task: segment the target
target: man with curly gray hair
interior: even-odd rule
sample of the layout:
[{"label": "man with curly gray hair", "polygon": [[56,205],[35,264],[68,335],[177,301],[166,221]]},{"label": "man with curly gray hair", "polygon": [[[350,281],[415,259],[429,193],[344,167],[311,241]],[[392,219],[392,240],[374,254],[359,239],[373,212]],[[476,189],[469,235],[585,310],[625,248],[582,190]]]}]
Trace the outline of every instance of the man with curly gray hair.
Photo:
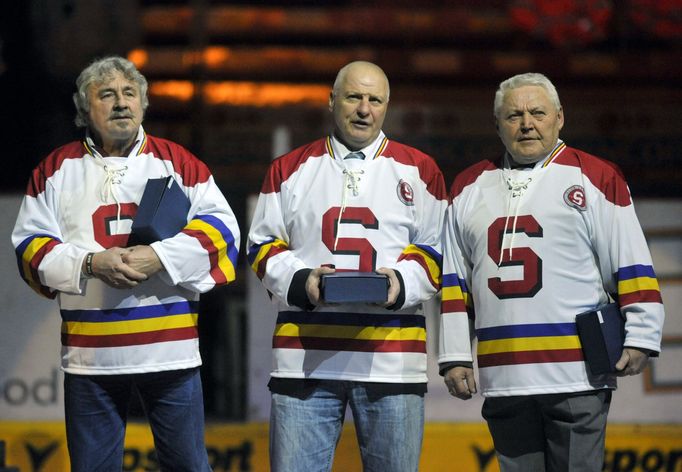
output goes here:
[{"label": "man with curly gray hair", "polygon": [[[22,277],[38,294],[59,300],[62,323],[61,330],[66,432],[72,471],[122,470],[127,413],[132,393],[138,394],[149,419],[161,471],[210,471],[204,440],[204,418],[198,333],[199,294],[234,280],[240,233],[234,215],[206,165],[185,148],[170,141],[148,135],[141,125],[147,105],[147,81],[130,61],[114,56],[94,61],[79,75],[74,100],[77,112],[76,125],[86,128],[84,139],[64,145],[48,155],[32,173],[12,236]],[[185,225],[172,235],[137,243],[130,238],[132,223],[149,179],[164,179],[190,202]]]}]

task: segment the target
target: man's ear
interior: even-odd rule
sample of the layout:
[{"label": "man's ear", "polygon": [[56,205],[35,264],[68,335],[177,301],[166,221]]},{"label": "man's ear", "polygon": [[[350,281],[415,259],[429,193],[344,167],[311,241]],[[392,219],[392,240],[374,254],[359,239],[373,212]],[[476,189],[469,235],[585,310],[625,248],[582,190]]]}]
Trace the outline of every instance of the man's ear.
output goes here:
[{"label": "man's ear", "polygon": [[329,95],[328,106],[330,111],[333,111],[334,103],[334,93],[332,90]]}]

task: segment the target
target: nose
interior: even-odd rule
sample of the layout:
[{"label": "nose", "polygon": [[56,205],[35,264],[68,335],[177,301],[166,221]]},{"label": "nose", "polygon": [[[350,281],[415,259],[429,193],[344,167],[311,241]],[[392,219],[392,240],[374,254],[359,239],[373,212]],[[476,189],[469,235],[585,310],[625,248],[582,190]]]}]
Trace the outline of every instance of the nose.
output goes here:
[{"label": "nose", "polygon": [[522,117],[521,118],[521,124],[520,122],[521,131],[525,133],[533,129],[534,125],[533,124],[531,115],[528,113],[523,113]]},{"label": "nose", "polygon": [[116,94],[116,98],[114,104],[114,108],[118,110],[128,108],[127,100],[124,96],[120,94]]},{"label": "nose", "polygon": [[364,96],[358,105],[357,109],[357,113],[362,116],[367,116],[369,113],[370,109],[369,98]]}]

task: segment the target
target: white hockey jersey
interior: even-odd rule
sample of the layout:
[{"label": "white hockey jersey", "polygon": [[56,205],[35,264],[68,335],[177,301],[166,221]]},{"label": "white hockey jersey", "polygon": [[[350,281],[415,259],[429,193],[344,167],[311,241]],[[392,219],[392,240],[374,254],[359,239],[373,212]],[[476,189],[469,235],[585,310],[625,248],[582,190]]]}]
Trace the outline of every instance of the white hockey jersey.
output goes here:
[{"label": "white hockey jersey", "polygon": [[585,391],[598,388],[616,388],[614,375],[591,376],[586,369],[575,325],[575,315],[609,302],[609,295],[617,300],[627,320],[625,345],[659,352],[664,311],[649,251],[635,212],[627,186],[618,168],[613,164],[567,146],[561,140],[551,154],[530,169],[510,169],[508,165],[483,161],[463,171],[455,180],[451,189],[452,203],[448,210],[444,242],[443,290],[439,362],[472,361],[469,327],[469,316],[474,320],[481,391],[484,396],[525,395]]},{"label": "white hockey jersey", "polygon": [[[374,143],[364,149],[365,159],[342,160],[349,151],[334,138],[321,139],[293,151],[275,160],[268,171],[259,198],[249,235],[249,263],[273,298],[279,310],[272,346],[274,360],[272,377],[309,378],[403,383],[426,383],[426,328],[420,304],[435,295],[440,286],[440,234],[447,205],[447,194],[441,172],[431,158],[415,149],[389,140],[382,133]],[[350,305],[320,306],[309,312],[287,304],[287,296],[293,275],[300,269],[317,267],[330,263],[338,270],[373,271],[382,266],[399,270],[404,282],[405,301],[400,310],[394,311],[371,305]]]},{"label": "white hockey jersey", "polygon": [[[22,278],[41,295],[59,299],[62,322],[62,369],[73,374],[127,374],[190,368],[201,364],[197,327],[199,293],[234,280],[240,234],[234,214],[213,179],[207,167],[187,150],[172,142],[146,135],[140,126],[137,142],[127,157],[102,157],[89,138],[82,142],[73,142],[55,150],[36,167],[29,182],[12,236]],[[148,178],[158,178],[172,175],[191,201],[187,226],[176,236],[150,244],[166,268],[132,289],[122,290],[111,288],[96,278],[86,279],[81,276],[82,262],[88,252],[98,252],[111,247],[126,247],[132,222]]]}]

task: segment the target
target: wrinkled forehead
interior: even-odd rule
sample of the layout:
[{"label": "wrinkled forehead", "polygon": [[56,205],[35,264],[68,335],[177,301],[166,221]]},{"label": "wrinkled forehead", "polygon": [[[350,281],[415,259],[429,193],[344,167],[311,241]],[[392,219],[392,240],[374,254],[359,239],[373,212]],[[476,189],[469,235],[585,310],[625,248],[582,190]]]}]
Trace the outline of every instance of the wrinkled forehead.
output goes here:
[{"label": "wrinkled forehead", "polygon": [[93,80],[88,88],[91,92],[105,88],[132,88],[138,90],[139,86],[135,81],[130,78],[125,76],[124,73],[115,69],[114,70],[106,72]]},{"label": "wrinkled forehead", "polygon": [[340,85],[340,91],[344,93],[351,92],[358,92],[380,96],[385,98],[387,94],[388,85],[386,77],[374,69],[366,68],[356,68],[351,70],[346,73]]},{"label": "wrinkled forehead", "polygon": [[525,85],[523,86],[507,90],[503,97],[502,106],[506,108],[524,108],[534,106],[538,106],[553,107],[553,105],[548,92],[543,87],[535,85]]}]

